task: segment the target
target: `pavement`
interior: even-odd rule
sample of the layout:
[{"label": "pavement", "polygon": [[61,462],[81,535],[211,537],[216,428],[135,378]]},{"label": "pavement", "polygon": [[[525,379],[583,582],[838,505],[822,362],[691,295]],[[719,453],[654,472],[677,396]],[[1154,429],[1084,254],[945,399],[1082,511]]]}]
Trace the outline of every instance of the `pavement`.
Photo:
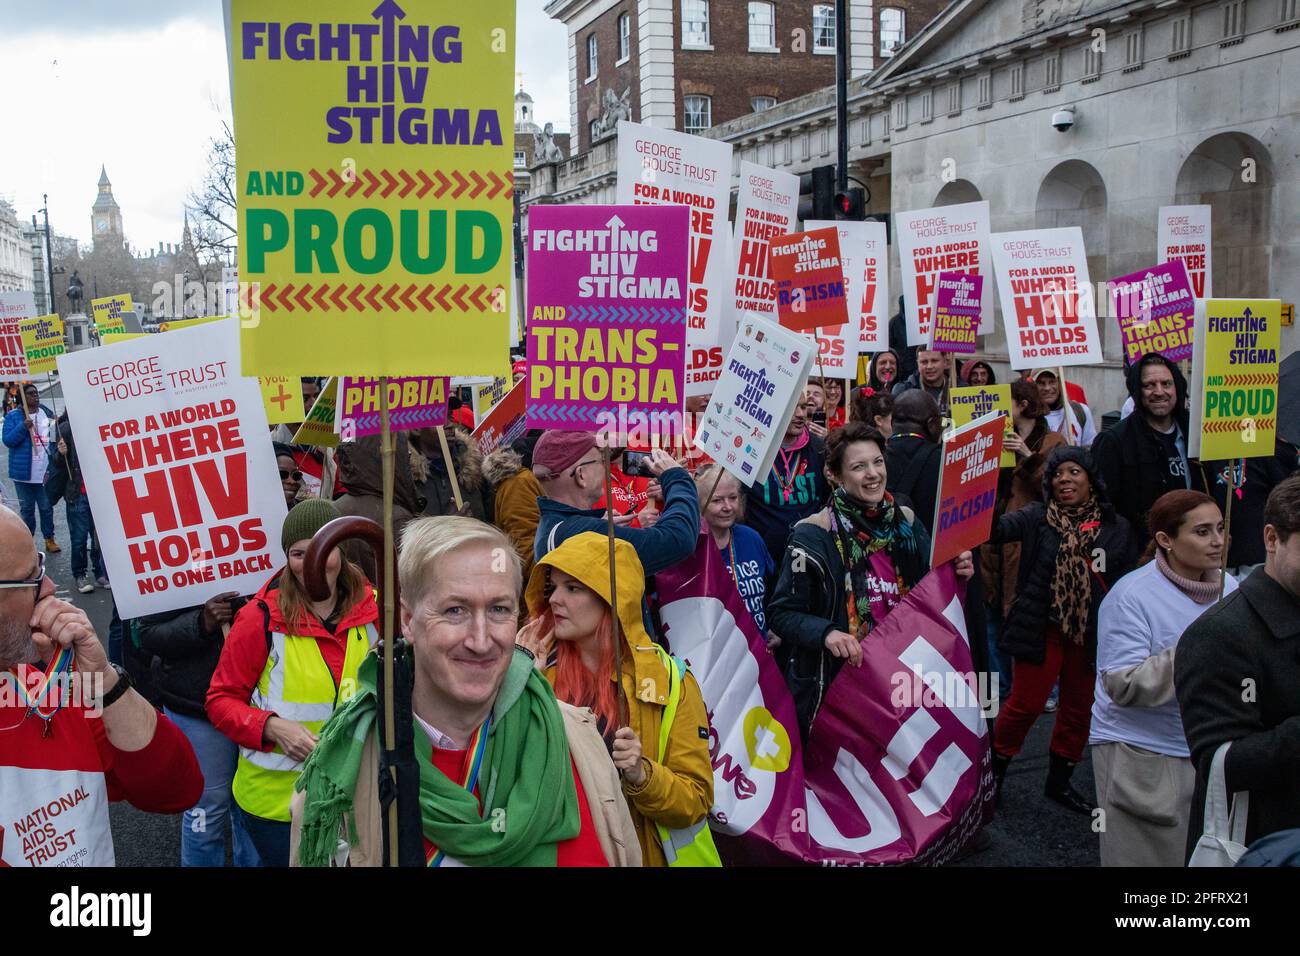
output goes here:
[{"label": "pavement", "polygon": [[[1011,764],[1005,779],[1005,790],[1000,811],[987,829],[992,839],[989,848],[952,865],[960,867],[1085,867],[1098,865],[1098,839],[1091,829],[1091,818],[1070,812],[1042,795],[1048,767],[1048,746],[1055,715],[1045,713],[1034,725],[1021,754]],[[117,802],[109,809],[118,866],[179,866],[181,817],[143,813],[126,804]],[[65,507],[62,502],[54,507],[56,541],[64,548],[61,553],[47,556],[46,571],[58,587],[57,595],[85,610],[105,643],[112,612],[111,591],[98,588],[91,594],[82,594],[71,588],[70,553]],[[1090,760],[1087,756],[1074,775],[1074,787],[1087,798],[1095,792]],[[16,494],[9,479],[6,447],[1,472],[6,503],[16,508]],[[42,389],[42,400],[48,402],[49,393]]]}]

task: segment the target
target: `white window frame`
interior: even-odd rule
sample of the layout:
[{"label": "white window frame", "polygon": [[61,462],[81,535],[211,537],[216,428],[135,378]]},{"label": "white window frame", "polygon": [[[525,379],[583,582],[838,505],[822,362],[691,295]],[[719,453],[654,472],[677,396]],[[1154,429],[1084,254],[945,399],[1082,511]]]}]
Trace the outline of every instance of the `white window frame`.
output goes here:
[{"label": "white window frame", "polygon": [[598,74],[599,63],[598,62],[598,41],[596,32],[588,33],[587,42],[587,74],[585,82],[589,83],[595,80]]},{"label": "white window frame", "polygon": [[[712,50],[711,39],[710,9],[708,0],[682,0],[682,12],[681,16],[682,30],[681,45],[683,49]],[[699,33],[687,33],[687,3],[698,4],[703,13],[703,26],[702,41],[698,39]]]},{"label": "white window frame", "polygon": [[[776,5],[768,0],[751,0],[747,5],[747,36],[749,52],[765,52],[772,53],[779,52],[779,48],[776,43]],[[770,21],[767,39],[768,43],[761,45],[754,45],[754,31],[755,27],[754,16],[765,8],[770,17]]]},{"label": "white window frame", "polygon": [[[761,95],[751,97],[751,112],[759,112],[774,108],[777,103],[776,97],[772,96]],[[767,105],[761,106],[755,105],[758,100],[771,101]]]},{"label": "white window frame", "polygon": [[621,65],[629,60],[631,47],[630,41],[631,27],[631,14],[625,13],[620,15],[617,21],[618,31],[618,58],[615,65]]},{"label": "white window frame", "polygon": [[[831,4],[815,4],[812,8],[812,31],[813,43],[812,52],[816,55],[834,55],[836,51],[836,29],[835,6]],[[825,31],[829,30],[830,43],[826,45],[819,42],[819,30]],[[819,26],[818,20],[819,16],[823,18],[823,23]]]},{"label": "white window frame", "polygon": [[[683,97],[683,131],[690,134],[697,134],[706,130],[712,126],[711,107],[711,96],[700,94],[691,94]],[[706,122],[701,126],[692,126],[688,121],[691,112],[690,105],[691,100],[702,102],[704,109],[704,118]]]},{"label": "white window frame", "polygon": [[[906,11],[903,7],[881,7],[879,20],[880,26],[880,55],[882,59],[890,58],[906,43]],[[898,14],[897,42],[890,46],[886,47],[886,14]],[[891,27],[890,34],[894,33]]]},{"label": "white window frame", "polygon": [[589,145],[593,145],[600,137],[600,135],[596,128],[600,121],[599,119],[594,119],[589,121],[588,126]]}]

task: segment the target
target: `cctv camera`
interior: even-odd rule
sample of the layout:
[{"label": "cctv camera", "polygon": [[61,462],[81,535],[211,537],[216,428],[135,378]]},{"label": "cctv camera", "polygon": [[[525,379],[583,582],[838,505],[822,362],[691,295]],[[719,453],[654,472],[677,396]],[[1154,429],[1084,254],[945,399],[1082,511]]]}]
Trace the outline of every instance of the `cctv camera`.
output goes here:
[{"label": "cctv camera", "polygon": [[1074,124],[1075,118],[1073,107],[1067,107],[1053,113],[1051,120],[1051,125],[1059,132],[1064,132],[1070,130]]}]

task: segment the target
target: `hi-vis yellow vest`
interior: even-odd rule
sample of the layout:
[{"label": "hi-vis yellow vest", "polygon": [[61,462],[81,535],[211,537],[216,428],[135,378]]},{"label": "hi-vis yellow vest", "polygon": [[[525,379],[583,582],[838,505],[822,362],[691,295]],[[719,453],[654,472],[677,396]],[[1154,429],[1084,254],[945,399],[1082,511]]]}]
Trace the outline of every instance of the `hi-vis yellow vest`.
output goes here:
[{"label": "hi-vis yellow vest", "polygon": [[[712,837],[707,815],[693,826],[678,830],[671,830],[656,823],[656,829],[670,867],[721,867],[721,861]],[[661,721],[659,737],[658,760],[663,763],[672,725],[680,702],[686,669],[685,663],[681,659],[670,655],[655,643],[655,648],[669,674],[669,699]]]},{"label": "hi-vis yellow vest", "polygon": [[[284,719],[300,722],[317,735],[336,709],[355,696],[357,671],[369,650],[379,639],[374,623],[348,628],[341,678],[337,685],[314,637],[272,633],[267,663],[250,699],[251,706],[272,712]],[[241,747],[232,787],[233,796],[242,810],[265,819],[290,822],[289,805],[294,785],[304,763],[285,754],[277,744],[271,752],[265,752]]]}]

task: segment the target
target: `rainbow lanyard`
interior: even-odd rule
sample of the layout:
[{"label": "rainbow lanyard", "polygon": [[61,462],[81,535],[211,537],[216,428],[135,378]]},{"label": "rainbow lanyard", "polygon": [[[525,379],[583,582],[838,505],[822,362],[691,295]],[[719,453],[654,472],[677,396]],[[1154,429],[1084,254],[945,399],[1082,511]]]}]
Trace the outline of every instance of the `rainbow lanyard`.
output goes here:
[{"label": "rainbow lanyard", "polygon": [[[483,757],[488,739],[491,717],[490,715],[477,730],[468,745],[469,756],[460,782],[462,787],[472,793],[481,769]],[[427,867],[439,867],[445,858],[445,852],[431,845],[426,855]]]},{"label": "rainbow lanyard", "polygon": [[56,695],[54,707],[48,709],[41,706],[40,702],[47,694],[50,686],[54,680],[71,671],[73,660],[73,651],[70,645],[61,648],[50,663],[38,688],[34,693],[29,693],[18,675],[7,671],[2,673],[10,678],[27,710],[26,716],[37,715],[45,721],[44,736],[48,736],[50,731],[49,722],[62,706],[63,694]]},{"label": "rainbow lanyard", "polygon": [[736,564],[734,546],[734,529],[728,543],[728,552],[731,574],[734,582],[738,588],[739,582]]}]

